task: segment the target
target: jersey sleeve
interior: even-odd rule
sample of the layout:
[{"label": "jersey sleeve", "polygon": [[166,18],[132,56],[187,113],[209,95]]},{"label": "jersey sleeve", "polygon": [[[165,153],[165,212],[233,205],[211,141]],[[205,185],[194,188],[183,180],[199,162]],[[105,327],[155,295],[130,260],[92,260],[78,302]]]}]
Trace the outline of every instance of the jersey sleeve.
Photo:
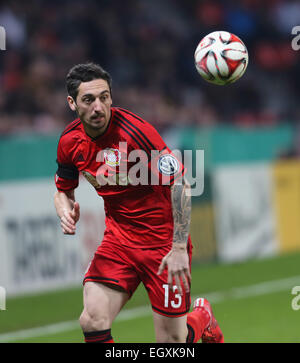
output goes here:
[{"label": "jersey sleeve", "polygon": [[57,152],[57,163],[58,167],[55,176],[55,183],[58,191],[67,191],[75,189],[78,185],[79,181],[79,173],[77,168],[72,162],[68,149],[67,145],[61,137],[58,145]]}]

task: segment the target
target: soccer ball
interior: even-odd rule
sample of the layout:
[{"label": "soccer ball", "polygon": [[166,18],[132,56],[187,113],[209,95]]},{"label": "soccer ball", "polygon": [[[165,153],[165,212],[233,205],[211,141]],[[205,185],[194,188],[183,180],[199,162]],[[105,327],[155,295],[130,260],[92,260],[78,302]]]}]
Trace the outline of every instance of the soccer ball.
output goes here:
[{"label": "soccer ball", "polygon": [[242,40],[235,35],[226,31],[216,31],[207,35],[201,40],[196,49],[194,54],[195,62],[195,66],[198,72],[206,81],[219,85],[223,85],[235,82],[244,74],[248,64],[248,52],[246,47]]}]

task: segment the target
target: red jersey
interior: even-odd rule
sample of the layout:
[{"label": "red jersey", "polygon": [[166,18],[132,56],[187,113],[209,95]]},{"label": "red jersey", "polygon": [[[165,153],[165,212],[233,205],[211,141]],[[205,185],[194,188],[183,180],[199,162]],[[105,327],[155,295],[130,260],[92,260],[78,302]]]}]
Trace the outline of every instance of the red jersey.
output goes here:
[{"label": "red jersey", "polygon": [[128,111],[120,108],[112,107],[109,124],[105,132],[97,138],[92,138],[86,134],[80,119],[76,119],[66,127],[60,138],[57,153],[58,168],[55,179],[58,191],[66,191],[74,189],[78,186],[79,173],[81,172],[93,186],[98,194],[103,198],[106,217],[105,221],[106,227],[105,233],[118,242],[134,248],[156,247],[170,245],[173,239],[173,219],[170,187],[176,179],[182,176],[184,172],[184,168],[181,162],[173,155],[155,128],[143,119]]}]

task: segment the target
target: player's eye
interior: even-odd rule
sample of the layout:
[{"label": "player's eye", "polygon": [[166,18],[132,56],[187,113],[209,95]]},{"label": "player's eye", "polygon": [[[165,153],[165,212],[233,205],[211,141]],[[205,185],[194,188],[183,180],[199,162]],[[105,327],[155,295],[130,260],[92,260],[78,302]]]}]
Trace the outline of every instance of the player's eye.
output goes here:
[{"label": "player's eye", "polygon": [[102,95],[100,98],[101,101],[104,102],[108,99],[108,95]]},{"label": "player's eye", "polygon": [[91,104],[93,100],[90,98],[86,98],[82,101],[86,104]]}]

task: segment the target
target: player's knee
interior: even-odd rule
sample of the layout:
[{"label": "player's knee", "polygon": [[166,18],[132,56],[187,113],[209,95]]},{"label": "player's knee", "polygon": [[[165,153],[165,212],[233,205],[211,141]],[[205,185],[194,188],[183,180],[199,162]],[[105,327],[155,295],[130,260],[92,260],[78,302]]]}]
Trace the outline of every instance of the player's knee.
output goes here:
[{"label": "player's knee", "polygon": [[181,343],[186,341],[181,339],[183,338],[178,334],[163,334],[157,338],[157,343]]},{"label": "player's knee", "polygon": [[83,331],[97,331],[107,329],[111,328],[110,327],[110,323],[109,318],[107,315],[103,314],[99,311],[100,312],[89,312],[85,310],[84,310],[81,315],[79,319],[79,322],[81,327]]},{"label": "player's knee", "polygon": [[176,332],[165,330],[164,330],[160,332],[157,337],[157,343],[185,343],[186,341],[186,337],[184,333],[185,332]]}]

